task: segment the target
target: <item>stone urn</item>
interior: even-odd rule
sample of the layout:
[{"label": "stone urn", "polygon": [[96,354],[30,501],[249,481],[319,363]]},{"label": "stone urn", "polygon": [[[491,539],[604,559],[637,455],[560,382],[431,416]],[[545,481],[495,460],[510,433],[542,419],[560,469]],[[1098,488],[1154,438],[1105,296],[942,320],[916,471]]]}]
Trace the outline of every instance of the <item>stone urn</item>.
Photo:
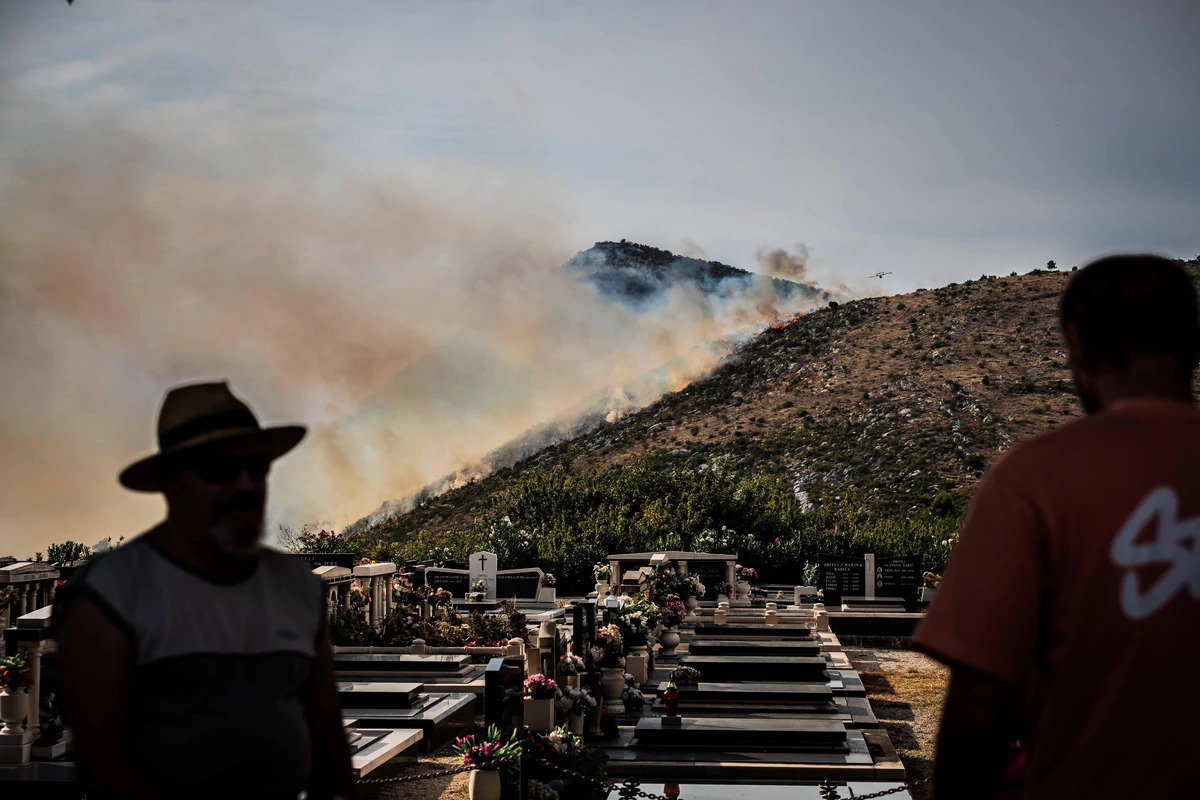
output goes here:
[{"label": "stone urn", "polygon": [[23,725],[28,713],[29,691],[27,687],[13,690],[0,690],[0,718],[5,724],[0,734],[11,735],[20,735],[24,733]]},{"label": "stone urn", "polygon": [[555,718],[554,698],[540,699],[525,697],[523,707],[523,715],[524,725],[533,731],[547,733],[553,730]]},{"label": "stone urn", "polygon": [[608,582],[599,582],[595,585],[595,589],[598,597],[605,597],[609,592],[610,588]]},{"label": "stone urn", "polygon": [[737,599],[746,599],[750,593],[750,585],[748,581],[737,580],[736,585]]},{"label": "stone urn", "polygon": [[568,717],[568,721],[567,728],[570,733],[580,736],[584,736],[584,715],[580,713],[571,713]]},{"label": "stone urn", "polygon": [[699,599],[693,596],[689,596],[685,602],[685,605],[689,613],[694,615],[699,606]]},{"label": "stone urn", "polygon": [[678,632],[675,628],[668,628],[660,634],[659,641],[664,655],[672,655],[680,642],[680,636]]},{"label": "stone urn", "polygon": [[469,800],[500,800],[501,794],[501,782],[499,770],[491,769],[477,769],[470,772],[469,785]]},{"label": "stone urn", "polygon": [[624,668],[601,668],[601,684],[605,706],[612,713],[619,713],[623,708],[621,697],[625,688]]}]

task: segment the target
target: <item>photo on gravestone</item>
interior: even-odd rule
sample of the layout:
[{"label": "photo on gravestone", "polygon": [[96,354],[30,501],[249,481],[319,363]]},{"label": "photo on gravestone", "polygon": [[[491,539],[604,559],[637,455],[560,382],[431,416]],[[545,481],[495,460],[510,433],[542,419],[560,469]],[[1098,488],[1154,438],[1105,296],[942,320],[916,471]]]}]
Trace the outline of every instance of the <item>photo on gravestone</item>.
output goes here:
[{"label": "photo on gravestone", "polygon": [[452,572],[436,569],[428,569],[425,573],[425,582],[436,589],[447,589],[456,600],[461,600],[469,590],[469,575],[464,572]]},{"label": "photo on gravestone", "polygon": [[911,602],[916,601],[921,584],[921,558],[917,556],[902,556],[889,558],[876,558],[875,567],[876,597],[900,597]]},{"label": "photo on gravestone", "polygon": [[860,557],[848,557],[828,555],[819,555],[817,559],[819,567],[817,588],[823,591],[826,605],[833,603],[840,603],[843,596],[865,596],[866,590],[865,561]]},{"label": "photo on gravestone", "polygon": [[689,572],[696,574],[701,582],[705,587],[706,593],[702,599],[717,599],[717,587],[724,581],[725,571],[724,564],[717,562],[696,562],[689,564]]},{"label": "photo on gravestone", "polygon": [[501,600],[515,597],[521,599],[528,599],[535,600],[539,595],[541,584],[540,572],[534,571],[513,573],[499,573],[496,577],[496,597]]}]

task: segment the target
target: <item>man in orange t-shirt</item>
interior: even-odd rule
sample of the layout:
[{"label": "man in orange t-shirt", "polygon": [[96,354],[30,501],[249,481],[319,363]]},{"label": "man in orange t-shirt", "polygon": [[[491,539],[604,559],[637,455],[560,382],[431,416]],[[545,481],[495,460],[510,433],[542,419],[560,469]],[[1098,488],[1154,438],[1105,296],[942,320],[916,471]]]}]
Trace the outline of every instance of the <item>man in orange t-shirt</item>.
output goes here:
[{"label": "man in orange t-shirt", "polygon": [[1014,740],[1028,749],[1024,798],[1200,798],[1200,683],[1194,674],[1200,659],[1200,413],[1193,400],[1192,377],[1200,357],[1200,326],[1193,282],[1176,263],[1153,256],[1116,256],[1100,259],[1079,272],[1065,291],[1061,311],[1076,388],[1089,416],[1017,445],[999,459],[980,483],[936,599],[916,635],[916,646],[952,667],[934,769],[937,800],[986,800],[999,795]]}]

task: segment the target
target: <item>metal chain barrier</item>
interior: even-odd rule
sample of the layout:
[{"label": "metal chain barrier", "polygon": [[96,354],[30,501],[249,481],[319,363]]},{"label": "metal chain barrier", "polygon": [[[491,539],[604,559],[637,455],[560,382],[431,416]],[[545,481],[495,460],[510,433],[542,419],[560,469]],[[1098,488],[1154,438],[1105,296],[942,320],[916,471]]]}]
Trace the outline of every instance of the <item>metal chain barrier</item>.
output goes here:
[{"label": "metal chain barrier", "polygon": [[388,778],[368,779],[359,779],[356,784],[363,785],[404,783],[449,776],[471,771],[474,768],[467,766],[459,766],[433,772],[423,773],[416,775],[407,775]]}]

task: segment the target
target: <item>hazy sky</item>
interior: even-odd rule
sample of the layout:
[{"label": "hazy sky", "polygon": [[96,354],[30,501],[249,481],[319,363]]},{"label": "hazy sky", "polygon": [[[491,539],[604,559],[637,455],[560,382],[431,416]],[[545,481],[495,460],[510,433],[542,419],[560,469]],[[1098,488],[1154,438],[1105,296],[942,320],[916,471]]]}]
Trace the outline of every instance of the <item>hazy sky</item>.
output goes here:
[{"label": "hazy sky", "polygon": [[[807,246],[816,275],[885,294],[1042,266],[1050,258],[1069,268],[1105,251],[1137,249],[1190,258],[1200,252],[1200,5],[1190,0],[1043,2],[431,2],[427,3],[177,0],[0,0],[0,394],[0,555],[56,541],[126,535],[157,518],[162,503],[116,490],[115,471],[147,450],[152,414],[166,385],[199,376],[228,375],[267,419],[338,420],[435,345],[478,319],[514,364],[554,363],[543,346],[589,306],[548,286],[548,269],[597,240],[626,238],[754,269],[760,248]],[[556,351],[561,364],[606,351],[622,320],[593,321],[582,353]],[[360,513],[398,495],[390,485],[366,486]],[[598,385],[637,363],[619,359],[588,376]],[[652,334],[665,355],[690,345],[666,329]],[[444,465],[412,470],[405,485],[437,477]],[[457,443],[447,460],[462,464],[481,454]],[[534,411],[524,407],[508,423],[519,433]]]}]

